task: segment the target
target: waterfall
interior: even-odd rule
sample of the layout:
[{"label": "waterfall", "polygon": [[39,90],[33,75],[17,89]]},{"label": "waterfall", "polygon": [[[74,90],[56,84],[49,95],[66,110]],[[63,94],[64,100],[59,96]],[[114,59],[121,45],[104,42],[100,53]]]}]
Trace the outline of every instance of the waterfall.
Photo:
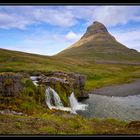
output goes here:
[{"label": "waterfall", "polygon": [[31,76],[30,78],[36,87],[37,85],[38,87],[38,83],[37,78],[39,77],[35,76]]},{"label": "waterfall", "polygon": [[63,107],[63,105],[59,96],[52,88],[48,87],[46,90],[46,103],[50,109],[52,105],[50,104],[52,104],[51,101],[52,101],[51,98],[51,96],[54,100],[56,107],[61,108],[59,107]]},{"label": "waterfall", "polygon": [[[46,96],[45,100],[46,98],[46,103],[50,110],[51,109],[57,109],[65,111],[69,111],[74,114],[77,114],[76,111],[81,110],[86,110],[86,109],[88,105],[84,104],[78,102],[73,92],[72,93],[69,98],[70,107],[64,107],[62,102],[59,96],[55,90],[50,87],[48,87],[45,92],[45,98]],[[34,85],[38,86],[38,82],[37,80],[38,76],[32,76],[30,77],[34,84]],[[54,102],[51,101],[53,100]]]},{"label": "waterfall", "polygon": [[[51,109],[57,109],[65,111],[69,111],[74,114],[77,114],[76,111],[81,110],[85,110],[87,106],[86,104],[79,103],[74,95],[73,91],[70,97],[69,96],[70,107],[64,107],[62,102],[61,101],[60,97],[59,96],[56,91],[55,91],[50,87],[49,86],[46,90],[45,94],[46,98],[46,103],[50,110]],[[53,106],[52,99],[54,100],[54,104]]]},{"label": "waterfall", "polygon": [[[57,109],[67,111],[71,111],[71,108],[67,107],[64,107],[58,94],[50,87],[49,86],[46,90],[46,103],[50,110],[51,109]],[[54,99],[54,104],[56,105],[53,105],[52,100],[53,99]]]},{"label": "waterfall", "polygon": [[73,92],[72,93],[70,97],[69,96],[70,104],[71,108],[73,112],[75,112],[79,110],[87,110],[85,109],[89,106],[87,104],[83,104],[78,102]]}]

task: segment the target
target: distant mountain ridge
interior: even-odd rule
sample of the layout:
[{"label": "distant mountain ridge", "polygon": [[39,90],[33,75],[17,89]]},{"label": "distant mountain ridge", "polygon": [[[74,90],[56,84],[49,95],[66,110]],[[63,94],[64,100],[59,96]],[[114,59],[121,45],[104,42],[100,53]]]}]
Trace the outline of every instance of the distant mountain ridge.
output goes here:
[{"label": "distant mountain ridge", "polygon": [[130,49],[128,48],[124,45],[120,43],[110,34],[105,26],[101,23],[97,21],[95,21],[94,23],[87,28],[86,33],[82,36],[80,40],[75,43],[71,46],[56,55],[57,56],[70,57],[80,59],[84,58],[84,60],[95,61],[100,61],[104,60],[109,61],[125,61],[130,62],[128,61],[140,62],[140,53],[133,49]]}]

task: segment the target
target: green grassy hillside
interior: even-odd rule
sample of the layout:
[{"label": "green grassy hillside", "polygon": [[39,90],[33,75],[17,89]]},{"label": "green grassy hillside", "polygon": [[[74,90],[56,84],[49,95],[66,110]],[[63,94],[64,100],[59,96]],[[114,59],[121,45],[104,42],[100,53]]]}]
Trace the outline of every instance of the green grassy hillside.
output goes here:
[{"label": "green grassy hillside", "polygon": [[86,85],[85,89],[89,90],[107,85],[115,84],[119,83],[128,82],[134,79],[135,78],[140,78],[140,66],[127,65],[121,64],[123,65],[117,64],[97,64],[93,61],[94,62],[88,61],[83,61],[83,59],[75,59],[67,57],[64,58],[59,56],[55,56],[51,57],[38,55],[25,53],[14,51],[0,49],[0,71],[3,72],[9,71],[16,72],[26,72],[31,73],[35,71],[39,71],[46,72],[51,70],[52,71],[56,71],[60,70],[62,71],[73,72],[83,74],[87,76]]}]

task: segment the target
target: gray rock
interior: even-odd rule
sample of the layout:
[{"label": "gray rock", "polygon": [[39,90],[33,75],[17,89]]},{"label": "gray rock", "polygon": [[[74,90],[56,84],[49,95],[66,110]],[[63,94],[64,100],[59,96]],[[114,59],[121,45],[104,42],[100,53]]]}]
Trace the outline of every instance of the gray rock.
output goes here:
[{"label": "gray rock", "polygon": [[23,88],[21,82],[22,75],[21,77],[21,75],[17,73],[18,74],[7,72],[3,73],[0,73],[0,95],[5,96],[15,96],[19,94],[22,90]]},{"label": "gray rock", "polygon": [[21,112],[17,112],[12,110],[6,109],[4,110],[0,110],[0,114],[3,115],[14,115],[27,116],[27,115]]}]

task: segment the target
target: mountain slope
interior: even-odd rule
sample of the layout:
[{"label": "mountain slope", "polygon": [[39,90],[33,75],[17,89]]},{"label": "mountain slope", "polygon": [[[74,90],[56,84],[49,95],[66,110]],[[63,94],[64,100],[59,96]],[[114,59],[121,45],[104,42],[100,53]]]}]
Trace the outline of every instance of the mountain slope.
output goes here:
[{"label": "mountain slope", "polygon": [[49,56],[46,56],[34,54],[22,52],[9,50],[3,49],[0,48],[0,71],[30,71],[40,70],[45,71],[49,70],[54,69],[53,64],[56,68],[57,66],[54,64],[58,62],[57,61],[53,61],[53,58]]},{"label": "mountain slope", "polygon": [[[73,72],[86,75],[87,79],[85,89],[89,90],[107,85],[117,84],[120,83],[129,82],[136,78],[140,78],[140,53],[134,50],[128,49],[127,47],[116,41],[116,39],[109,33],[104,25],[98,22],[94,22],[90,27],[88,27],[87,31],[80,40],[71,46],[67,49],[54,56],[45,56],[39,55],[20,52],[7,50],[4,49],[0,49],[0,72],[27,72],[31,73],[37,71],[47,72],[50,71],[58,71]],[[120,65],[121,62],[124,65]],[[95,61],[98,62],[99,63],[95,63]],[[104,64],[97,64],[102,63]]]},{"label": "mountain slope", "polygon": [[92,23],[92,25],[88,27],[86,33],[82,36],[80,40],[68,48],[57,54],[56,56],[66,57],[70,57],[78,59],[82,59],[88,61],[103,61],[101,60],[108,61],[125,61],[130,62],[128,61],[135,62],[140,62],[140,53],[135,50],[127,48],[127,47],[120,43],[111,35],[103,24],[96,21]]}]

